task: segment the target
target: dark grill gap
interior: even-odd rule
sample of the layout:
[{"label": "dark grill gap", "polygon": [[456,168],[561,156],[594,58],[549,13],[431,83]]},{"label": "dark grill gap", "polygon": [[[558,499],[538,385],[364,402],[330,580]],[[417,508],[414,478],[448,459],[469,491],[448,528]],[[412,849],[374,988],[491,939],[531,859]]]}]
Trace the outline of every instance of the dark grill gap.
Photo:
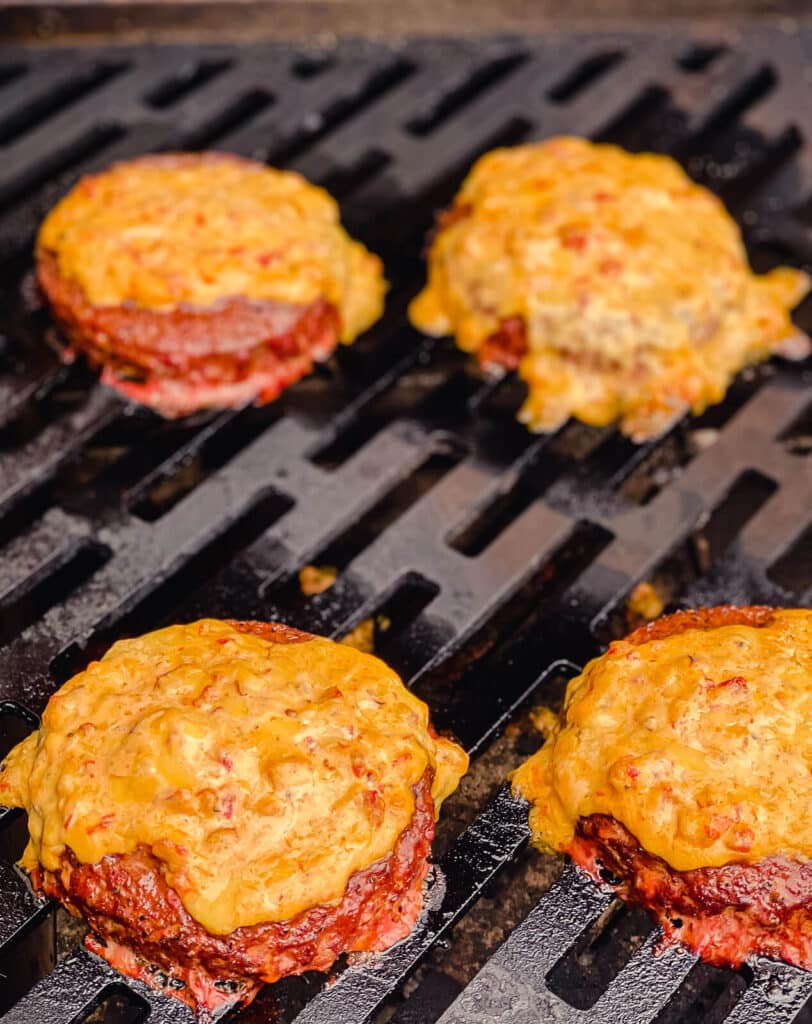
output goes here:
[{"label": "dark grill gap", "polygon": [[618,975],[641,946],[653,928],[645,912],[637,908],[630,908],[617,901],[610,905],[551,970],[547,978],[550,989],[576,1009],[587,1010],[592,1008],[614,978]]},{"label": "dark grill gap", "polygon": [[770,579],[792,595],[797,600],[809,600],[810,594],[810,579],[812,575],[812,528],[808,528],[798,539],[771,567],[768,573]]},{"label": "dark grill gap", "polygon": [[500,58],[476,70],[461,86],[447,94],[427,113],[411,120],[406,125],[407,130],[418,137],[428,135],[435,131],[457,111],[461,109],[477,96],[487,90],[525,62],[527,56],[520,53]]},{"label": "dark grill gap", "polygon": [[104,63],[90,68],[86,74],[76,76],[64,83],[60,83],[23,106],[9,112],[0,119],[0,145],[6,145],[13,140],[18,140],[27,133],[33,130],[42,122],[124,72],[127,68],[127,63]]},{"label": "dark grill gap", "polygon": [[189,134],[184,140],[183,148],[192,150],[205,149],[214,145],[222,135],[228,132],[236,131],[274,103],[274,96],[267,90],[256,88],[245,93],[230,103],[203,126]]},{"label": "dark grill gap", "polygon": [[619,51],[611,51],[588,57],[578,66],[566,75],[564,79],[546,91],[548,99],[557,104],[565,104],[584,88],[590,85],[611,68],[623,59],[623,53]]},{"label": "dark grill gap", "polygon": [[[576,666],[629,626],[625,600],[638,579],[653,579],[670,605],[722,601],[792,603],[812,600],[808,378],[781,364],[740,377],[725,402],[639,449],[609,431],[569,424],[551,438],[532,438],[512,419],[523,393],[515,377],[487,380],[448,343],[425,342],[405,325],[405,305],[419,283],[419,254],[436,207],[447,202],[473,159],[487,149],[562,131],[677,155],[695,177],[723,194],[742,218],[755,264],[812,263],[808,98],[802,84],[807,36],[763,28],[731,39],[695,40],[680,34],[550,35],[543,39],[338,44],[318,53],[286,45],[130,47],[120,65],[105,51],[0,50],[0,87],[9,101],[0,182],[0,258],[9,269],[0,298],[0,389],[3,630],[0,651],[0,751],[25,734],[54,688],[117,637],[203,614],[275,617],[338,636],[369,615],[378,618],[376,646],[430,705],[438,727],[453,730],[476,756],[470,778],[442,816],[436,851],[444,881],[429,890],[430,910],[408,942],[325,985],[321,976],[287,981],[265,991],[255,1005],[230,1020],[359,1024],[394,1011],[393,1021],[489,1022],[511,1004],[502,1024],[533,1018],[608,1024],[614,1021],[788,1022],[810,994],[811,979],[787,967],[757,961],[745,972],[715,971],[678,952],[655,959],[645,922],[609,901],[554,860],[526,850],[526,813],[502,786],[506,773],[539,746],[527,710],[540,702],[556,707]],[[50,319],[33,304],[26,257],[40,217],[79,175],[137,152],[220,144],[290,164],[330,186],[342,200],[345,222],[384,256],[393,288],[385,321],[274,405],[167,424],[126,407],[76,368],[66,374],[44,343]],[[122,979],[82,952],[53,964],[53,923],[10,866],[25,837],[20,814],[0,815],[0,959],[2,1024],[148,1020],[152,1024],[188,1022],[185,1009]],[[299,568],[332,560],[342,573],[330,591],[306,600],[297,590]],[[103,553],[91,566],[81,563],[84,551]],[[45,978],[28,999],[19,998],[40,975]],[[809,303],[799,319],[812,326]]]},{"label": "dark grill gap", "polygon": [[316,142],[338,128],[358,111],[369,104],[380,100],[392,89],[411,75],[416,67],[410,61],[399,60],[390,66],[375,72],[356,95],[335,101],[329,104],[320,115],[302,125],[300,134],[288,143],[274,148],[269,158],[272,162],[283,166],[289,164]]},{"label": "dark grill gap", "polygon": [[92,155],[99,153],[114,142],[123,138],[126,134],[123,128],[112,124],[99,124],[86,131],[63,149],[55,151],[41,161],[29,175],[24,175],[10,188],[0,187],[0,213],[4,213],[21,197],[31,189],[35,189],[54,176],[71,169]]},{"label": "dark grill gap", "polygon": [[174,75],[166,81],[153,89],[145,96],[145,102],[150,106],[157,109],[163,109],[177,102],[189,93],[210,81],[232,66],[229,60],[218,61],[204,61],[198,64],[190,64],[182,68]]},{"label": "dark grill gap", "polygon": [[678,57],[678,64],[687,71],[699,73],[707,69],[711,63],[725,52],[726,46],[705,46],[699,45],[690,47],[686,52]]},{"label": "dark grill gap", "polygon": [[24,65],[8,64],[0,67],[0,87],[3,87],[25,74],[26,70]]}]

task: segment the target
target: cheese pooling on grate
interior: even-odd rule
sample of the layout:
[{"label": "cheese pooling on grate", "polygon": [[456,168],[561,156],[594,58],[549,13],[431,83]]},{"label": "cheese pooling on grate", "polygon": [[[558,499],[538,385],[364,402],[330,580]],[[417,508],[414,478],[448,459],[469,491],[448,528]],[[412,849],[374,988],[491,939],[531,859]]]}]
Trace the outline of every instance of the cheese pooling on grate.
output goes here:
[{"label": "cheese pooling on grate", "polygon": [[532,803],[530,823],[536,841],[546,850],[563,851],[571,844],[578,819],[595,814],[610,815],[626,827],[646,851],[660,857],[679,872],[734,862],[754,862],[777,854],[812,860],[812,612],[807,610],[775,611],[764,626],[734,624],[708,629],[693,629],[640,643],[617,641],[568,685],[563,721],[555,735],[513,775],[514,790]]},{"label": "cheese pooling on grate", "polygon": [[379,259],[349,237],[340,224],[338,205],[325,190],[311,184],[297,173],[278,170],[230,155],[214,153],[198,155],[171,154],[130,161],[83,179],[47,216],[38,235],[37,249],[54,254],[61,276],[78,284],[91,304],[101,307],[125,306],[162,311],[184,308],[205,309],[233,296],[305,307],[324,299],[340,312],[342,341],[349,342],[381,316],[385,287]]},{"label": "cheese pooling on grate", "polygon": [[541,143],[494,150],[476,162],[440,225],[428,255],[428,284],[409,308],[413,324],[430,335],[454,334],[460,347],[491,361],[494,340],[510,325],[510,337],[521,331],[519,372],[530,390],[519,417],[534,430],[554,430],[572,415],[590,424],[604,425],[619,419],[621,429],[638,441],[654,435],[689,408],[696,412],[722,399],[733,375],[746,364],[764,359],[790,338],[799,354],[807,350],[788,313],[809,289],[807,275],[785,267],[759,277],[750,270],[739,230],[718,198],[692,182],[671,158],[651,154],[632,155],[617,147],[560,137]]},{"label": "cheese pooling on grate", "polygon": [[310,907],[341,899],[350,876],[390,853],[415,811],[414,789],[428,769],[433,772],[432,795],[436,811],[468,767],[463,749],[431,732],[426,705],[406,690],[398,676],[377,658],[319,637],[278,644],[218,620],[202,620],[115,643],[105,656],[65,684],[49,701],[40,728],[10,753],[0,774],[0,803],[26,808],[31,838],[22,859],[23,867],[57,870],[66,848],[85,864],[148,846],[189,913],[211,933],[226,934],[241,926],[285,920]]}]

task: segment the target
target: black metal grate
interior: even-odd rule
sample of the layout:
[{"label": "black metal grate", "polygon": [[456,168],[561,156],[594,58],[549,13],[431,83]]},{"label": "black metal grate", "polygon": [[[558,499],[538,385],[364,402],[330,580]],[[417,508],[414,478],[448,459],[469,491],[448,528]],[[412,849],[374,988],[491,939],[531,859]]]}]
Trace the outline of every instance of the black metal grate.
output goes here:
[{"label": "black metal grate", "polygon": [[[405,304],[421,280],[419,252],[435,208],[448,200],[473,157],[494,145],[569,131],[675,154],[696,178],[719,192],[744,226],[753,259],[761,269],[780,259],[812,266],[812,165],[808,100],[812,31],[761,29],[695,40],[668,31],[461,42],[434,40],[389,45],[347,42],[317,52],[283,45],[0,51],[0,645],[0,732],[6,747],[27,731],[53,689],[115,636],[202,614],[281,619],[338,637],[369,616],[386,616],[377,647],[476,756],[487,750],[528,703],[548,699],[553,684],[623,626],[625,600],[637,580],[653,579],[672,604],[725,601],[808,604],[812,480],[809,369],[774,365],[742,376],[722,405],[639,448],[612,432],[570,423],[555,435],[531,437],[512,419],[521,396],[516,380],[488,381],[448,344],[421,339],[405,323]],[[82,367],[60,367],[30,278],[30,248],[39,218],[80,174],[147,149],[226,148],[299,169],[338,195],[348,227],[384,256],[393,286],[387,316],[367,337],[273,405],[166,424],[98,388]],[[682,952],[654,958],[649,937],[589,999],[567,975],[566,958],[606,908],[606,898],[566,870],[443,1017],[443,1021],[661,1021],[699,1018],[681,1010],[696,961]],[[237,1019],[361,1023],[395,1000],[397,1020],[436,1020],[456,989],[422,983],[411,998],[398,994],[420,959],[441,943],[527,842],[526,810],[501,789],[440,856],[425,918],[410,938],[387,954],[344,970],[330,987],[318,977],[280,984]],[[0,815],[0,971],[0,1003],[10,1024],[82,1021],[101,1004],[156,1024],[190,1020],[188,1010],[120,977],[81,950],[22,979],[21,950],[51,919],[12,866],[22,818]],[[812,992],[812,976],[785,966],[758,961],[743,976],[725,972],[706,1020],[789,1022]],[[306,600],[294,585],[297,568],[311,561],[330,561],[342,570],[332,589]]]}]

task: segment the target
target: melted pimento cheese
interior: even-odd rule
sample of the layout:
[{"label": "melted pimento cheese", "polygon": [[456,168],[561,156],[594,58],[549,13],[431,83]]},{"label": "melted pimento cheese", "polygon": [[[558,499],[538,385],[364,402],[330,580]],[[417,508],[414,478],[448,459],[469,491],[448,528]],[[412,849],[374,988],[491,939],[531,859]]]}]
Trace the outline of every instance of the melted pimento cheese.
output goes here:
[{"label": "melted pimento cheese", "polygon": [[226,934],[241,926],[285,920],[311,907],[341,899],[350,876],[389,854],[416,810],[414,791],[427,769],[433,771],[432,795],[436,811],[468,767],[464,750],[430,730],[427,708],[381,660],[322,638],[278,644],[216,619],[171,627],[113,645],[106,655],[66,683],[49,701],[39,729],[11,751],[0,774],[0,802],[27,809],[30,837],[21,865],[57,870],[66,849],[86,864],[148,846],[191,916],[213,934]]},{"label": "melted pimento cheese", "polygon": [[172,154],[129,161],[82,180],[47,216],[38,235],[37,248],[55,255],[61,275],[78,284],[91,304],[101,307],[128,306],[165,312],[181,307],[206,308],[233,297],[305,306],[324,299],[340,312],[342,341],[349,342],[381,316],[385,287],[380,260],[348,236],[340,224],[338,206],[328,193],[294,172],[278,170],[227,154],[208,153],[200,155]]},{"label": "melted pimento cheese", "polygon": [[648,154],[633,155],[616,147],[568,137],[493,151],[477,161],[440,225],[428,255],[428,283],[409,309],[414,326],[432,335],[454,334],[460,347],[488,359],[492,339],[507,327],[513,337],[518,323],[525,337],[519,372],[530,390],[519,417],[534,430],[556,430],[570,415],[597,426],[619,420],[621,430],[638,440],[654,436],[689,408],[696,413],[723,398],[733,375],[745,365],[765,359],[783,343],[800,355],[807,351],[803,337],[792,325],[789,312],[809,290],[809,278],[797,270],[782,267],[760,277],[751,272],[739,230],[718,198],[692,182],[670,157]]},{"label": "melted pimento cheese", "polygon": [[709,629],[694,629],[641,643],[614,641],[605,655],[595,659],[568,686],[563,723],[542,748],[513,774],[514,791],[532,803],[530,824],[537,844],[549,851],[564,851],[572,844],[577,820],[596,814],[610,815],[626,827],[646,851],[661,858],[678,871],[756,861],[778,854],[809,861],[812,853],[812,610],[776,610],[765,625],[730,625]]}]

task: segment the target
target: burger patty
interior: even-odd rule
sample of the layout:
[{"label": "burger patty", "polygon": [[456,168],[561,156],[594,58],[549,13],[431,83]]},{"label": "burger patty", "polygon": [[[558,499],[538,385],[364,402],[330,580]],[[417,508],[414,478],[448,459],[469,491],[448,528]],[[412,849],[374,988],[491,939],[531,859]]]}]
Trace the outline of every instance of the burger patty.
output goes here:
[{"label": "burger patty", "polygon": [[812,864],[783,856],[768,857],[758,863],[735,863],[680,872],[661,859],[643,849],[627,827],[609,815],[594,814],[579,820],[575,838],[568,850],[573,859],[597,881],[612,885],[620,899],[646,907],[663,929],[666,943],[678,941],[713,965],[737,967],[752,953],[779,958],[812,971]]},{"label": "burger patty", "polygon": [[527,341],[525,324],[521,317],[511,317],[503,320],[498,330],[489,336],[484,342],[478,353],[478,360],[483,367],[496,366],[509,370],[516,370],[527,351]]},{"label": "burger patty", "polygon": [[209,407],[235,407],[251,400],[268,402],[330,355],[339,341],[349,344],[381,315],[385,288],[380,260],[342,229],[338,205],[327,192],[298,175],[225,152],[148,154],[82,178],[45,218],[36,241],[36,264],[39,283],[72,347],[65,354],[82,351],[102,370],[106,384],[170,417]]},{"label": "burger patty", "polygon": [[751,271],[739,229],[716,197],[693,182],[670,157],[636,153],[570,136],[491,150],[475,161],[447,212],[439,216],[427,252],[428,282],[408,307],[412,325],[433,336],[454,335],[458,345],[485,364],[517,369],[528,390],[518,418],[535,431],[557,431],[572,416],[597,427],[617,422],[621,431],[637,442],[655,437],[686,412],[697,414],[723,398],[736,372],[777,352],[802,359],[811,346],[793,326],[789,314],[810,288],[810,278],[792,268],[777,268],[762,276]]},{"label": "burger patty", "polygon": [[327,359],[338,344],[341,323],[337,309],[322,299],[304,308],[282,303],[233,298],[207,310],[179,309],[167,312],[133,307],[96,307],[87,300],[79,286],[61,276],[54,256],[46,252],[38,255],[38,279],[73,348],[86,354],[93,365],[103,367],[103,383],[171,418],[210,406],[236,406],[253,398],[266,403],[312,370],[314,362]]},{"label": "burger patty", "polygon": [[695,609],[683,610],[667,615],[641,626],[624,638],[626,642],[638,645],[680,634],[688,630],[711,630],[728,625],[744,625],[756,627],[767,626],[771,621],[775,612],[774,608],[764,605],[735,606],[729,604]]},{"label": "burger patty", "polygon": [[90,923],[86,946],[124,974],[163,987],[192,1006],[214,1010],[226,1003],[249,1002],[262,982],[273,982],[284,976],[328,969],[343,952],[379,952],[404,938],[412,930],[422,907],[422,886],[428,867],[427,859],[434,833],[434,804],[431,794],[432,773],[429,769],[415,788],[415,810],[409,826],[402,832],[391,854],[351,876],[341,901],[313,907],[288,920],[241,927],[226,935],[212,935],[186,911],[177,893],[166,883],[158,861],[145,846],[131,854],[106,856],[97,864],[81,864],[68,852],[57,872],[37,868],[31,876],[37,892],[55,899]]},{"label": "burger patty", "polygon": [[812,870],[807,831],[812,615],[808,610],[726,605],[678,612],[651,622],[614,643],[569,684],[561,726],[514,776],[514,789],[532,803],[530,823],[537,843],[545,850],[566,853],[597,882],[609,884],[621,899],[645,907],[664,931],[663,943],[679,942],[713,965],[737,967],[751,954],[775,957],[812,971]]},{"label": "burger patty", "polygon": [[[736,968],[752,953],[779,958],[812,970],[812,864],[783,856],[768,857],[757,863],[734,863],[679,872],[661,858],[646,851],[624,825],[609,815],[595,814],[580,820],[568,854],[597,881],[612,885],[621,899],[646,907],[663,930],[666,943],[679,941],[711,964]],[[711,630],[727,625],[740,624],[758,627],[768,624],[775,611],[770,606],[726,606],[681,611],[644,625],[626,637],[627,642],[638,645],[670,637],[691,629]]]}]

